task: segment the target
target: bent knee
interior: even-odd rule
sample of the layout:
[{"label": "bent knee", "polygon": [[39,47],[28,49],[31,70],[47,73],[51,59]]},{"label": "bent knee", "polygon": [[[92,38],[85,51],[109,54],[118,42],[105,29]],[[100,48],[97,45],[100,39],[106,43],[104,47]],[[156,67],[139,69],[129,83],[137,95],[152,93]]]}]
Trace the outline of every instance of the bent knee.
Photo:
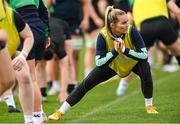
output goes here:
[{"label": "bent knee", "polygon": [[21,75],[17,77],[19,85],[20,84],[29,84],[30,82],[30,75],[26,73],[22,74]]},{"label": "bent knee", "polygon": [[16,80],[14,79],[16,78],[9,78],[9,79],[5,81],[4,79],[4,81],[0,81],[0,96],[14,84]]},{"label": "bent knee", "polygon": [[180,55],[180,46],[179,48],[180,44],[180,39],[178,37],[178,40],[174,43],[168,46],[167,46],[173,55],[178,56]]}]

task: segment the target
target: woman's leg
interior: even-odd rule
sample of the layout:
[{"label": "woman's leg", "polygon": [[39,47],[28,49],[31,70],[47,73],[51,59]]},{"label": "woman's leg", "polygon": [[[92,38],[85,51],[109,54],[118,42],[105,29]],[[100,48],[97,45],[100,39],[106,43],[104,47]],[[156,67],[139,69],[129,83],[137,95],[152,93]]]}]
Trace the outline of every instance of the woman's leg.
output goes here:
[{"label": "woman's leg", "polygon": [[97,67],[93,70],[90,73],[82,82],[69,96],[66,101],[72,106],[74,105],[82,99],[82,98],[87,92],[100,83],[107,80],[112,77],[116,75],[116,73],[111,69],[107,66],[102,67],[104,68],[99,68]]},{"label": "woman's leg", "polygon": [[141,81],[141,89],[143,94],[145,98],[152,98],[153,94],[153,83],[151,74],[150,69],[149,63],[147,62],[138,62],[138,64],[133,68],[133,72],[135,73],[140,77]]},{"label": "woman's leg", "polygon": [[16,81],[15,74],[11,64],[11,59],[7,50],[7,48],[2,48],[4,49],[0,50],[0,66],[1,64],[0,69],[0,95],[2,95],[4,91],[5,91],[11,87]]},{"label": "woman's leg", "polygon": [[93,70],[92,71],[82,82],[77,88],[73,90],[71,94],[70,94],[66,100],[62,105],[59,110],[59,111],[56,112],[48,117],[49,119],[54,120],[58,120],[60,119],[62,114],[66,114],[64,113],[69,110],[71,107],[79,102],[87,92],[100,83],[107,80],[112,77],[116,75],[116,72],[115,72],[107,66],[103,66],[105,67],[97,67]]},{"label": "woman's leg", "polygon": [[156,109],[153,105],[152,101],[153,102],[152,96],[153,98],[153,82],[150,69],[150,66],[148,62],[138,62],[138,64],[133,68],[133,72],[137,74],[140,77],[141,81],[141,89],[145,99],[145,104],[147,113],[150,114],[155,114],[159,113],[154,109]]}]

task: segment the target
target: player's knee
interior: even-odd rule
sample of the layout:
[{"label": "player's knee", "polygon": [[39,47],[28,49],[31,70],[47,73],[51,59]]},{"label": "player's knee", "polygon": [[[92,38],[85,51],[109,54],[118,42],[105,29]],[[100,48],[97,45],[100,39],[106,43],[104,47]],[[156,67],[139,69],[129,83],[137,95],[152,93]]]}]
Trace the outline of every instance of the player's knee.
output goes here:
[{"label": "player's knee", "polygon": [[16,79],[14,78],[9,77],[8,80],[7,80],[0,82],[0,95],[1,95],[15,83]]},{"label": "player's knee", "polygon": [[30,84],[30,75],[29,74],[24,72],[25,73],[20,74],[22,75],[18,77],[18,81],[20,82],[17,82],[21,85],[22,84]]}]

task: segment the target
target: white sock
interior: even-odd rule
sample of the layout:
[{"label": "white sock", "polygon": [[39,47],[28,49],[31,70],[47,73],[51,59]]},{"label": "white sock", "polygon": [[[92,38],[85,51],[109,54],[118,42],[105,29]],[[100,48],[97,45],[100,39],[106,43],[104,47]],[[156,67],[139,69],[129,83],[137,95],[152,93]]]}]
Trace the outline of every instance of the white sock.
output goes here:
[{"label": "white sock", "polygon": [[153,99],[154,98],[147,98],[149,99],[145,98],[145,106],[147,106],[152,105]]},{"label": "white sock", "polygon": [[69,110],[71,107],[68,102],[65,101],[62,105],[59,110],[62,114],[66,114],[64,113]]},{"label": "white sock", "polygon": [[128,87],[128,83],[122,79],[121,79],[120,83],[119,81],[118,91],[120,91],[124,92],[127,88]]},{"label": "white sock", "polygon": [[33,123],[37,123],[37,124],[42,122],[43,121],[42,117],[42,113],[40,112],[33,112]]},{"label": "white sock", "polygon": [[13,95],[7,95],[9,96],[5,96],[4,99],[8,107],[9,106],[14,106],[12,107],[16,108],[14,100]]},{"label": "white sock", "polygon": [[54,82],[53,80],[52,87],[58,90],[59,92],[60,86],[60,82],[56,80]]},{"label": "white sock", "polygon": [[24,119],[25,123],[28,123],[33,122],[33,115],[24,115]]},{"label": "white sock", "polygon": [[86,68],[85,71],[85,77],[87,77],[87,76],[92,70],[92,68]]}]

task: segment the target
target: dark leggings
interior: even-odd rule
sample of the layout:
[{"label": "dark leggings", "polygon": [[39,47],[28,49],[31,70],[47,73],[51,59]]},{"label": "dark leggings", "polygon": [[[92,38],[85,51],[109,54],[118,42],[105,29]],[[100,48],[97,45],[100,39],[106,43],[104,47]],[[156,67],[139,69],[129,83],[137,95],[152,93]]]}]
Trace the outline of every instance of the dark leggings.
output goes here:
[{"label": "dark leggings", "polygon": [[[112,77],[116,75],[117,73],[107,66],[103,66],[101,67],[97,67],[92,71],[91,72],[82,82],[82,83],[78,85],[78,87],[74,90],[72,92],[68,97],[66,101],[72,106],[79,102],[86,93],[94,87],[100,83],[107,80]],[[141,87],[143,94],[145,98],[150,98],[152,97],[153,85],[150,69],[149,63],[147,62],[138,62],[138,64],[133,68],[133,72],[137,74],[141,79]]]}]

